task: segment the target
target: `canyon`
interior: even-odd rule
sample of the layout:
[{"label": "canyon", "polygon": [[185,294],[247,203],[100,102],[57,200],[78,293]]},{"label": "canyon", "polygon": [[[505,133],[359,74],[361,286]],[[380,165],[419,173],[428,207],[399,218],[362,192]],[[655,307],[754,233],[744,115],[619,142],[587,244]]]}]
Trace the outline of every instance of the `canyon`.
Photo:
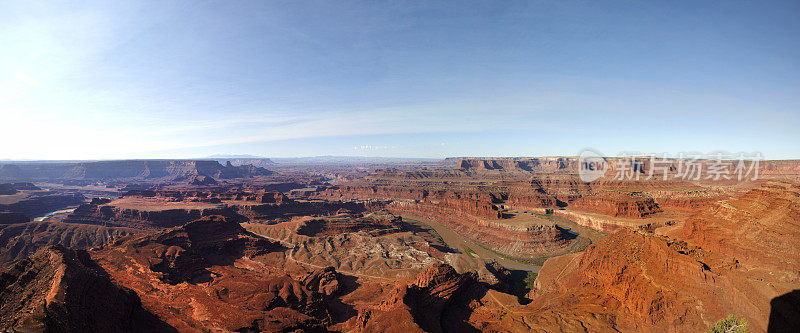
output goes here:
[{"label": "canyon", "polygon": [[85,201],[85,196],[79,192],[71,191],[45,191],[31,183],[0,183],[0,191],[4,191],[0,196],[0,229],[5,224],[10,224],[30,221],[35,217],[41,216],[53,211],[81,204]]},{"label": "canyon", "polygon": [[[578,176],[578,157],[528,157],[524,158],[451,158],[439,161],[313,162],[303,160],[249,159],[34,162],[3,162],[0,172],[0,258],[0,330],[20,331],[283,332],[308,332],[617,331],[630,332],[703,331],[732,314],[747,321],[749,331],[794,331],[798,328],[800,276],[800,163],[796,161],[761,161],[758,179],[686,179],[676,176],[680,164],[667,160],[666,177],[644,177],[655,167],[646,161],[636,168],[643,178],[619,179],[610,174],[587,183]],[[608,158],[610,166],[626,163],[624,159]]]}]

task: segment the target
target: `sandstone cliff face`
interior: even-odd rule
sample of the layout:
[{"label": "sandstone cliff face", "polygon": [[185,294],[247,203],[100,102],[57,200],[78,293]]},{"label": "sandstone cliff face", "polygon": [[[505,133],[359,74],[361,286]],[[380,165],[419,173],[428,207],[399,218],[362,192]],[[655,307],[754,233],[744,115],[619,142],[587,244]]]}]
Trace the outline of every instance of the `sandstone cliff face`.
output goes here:
[{"label": "sandstone cliff face", "polygon": [[463,194],[455,192],[443,191],[437,191],[435,196],[428,200],[432,203],[444,207],[449,208],[472,215],[483,218],[492,219],[497,219],[502,218],[502,214],[499,210],[497,206],[492,203],[493,197],[488,194]]},{"label": "sandstone cliff face", "polygon": [[322,219],[313,219],[301,222],[297,228],[296,233],[299,235],[303,235],[311,237],[328,236],[334,236],[346,233],[363,232],[375,235],[403,231],[406,225],[402,223],[401,217],[388,214],[377,216],[374,214],[367,218],[358,218],[350,216],[345,216],[341,218],[334,217]]},{"label": "sandstone cliff face", "polygon": [[378,304],[372,308],[362,309],[352,323],[354,331],[373,332],[377,331],[418,332],[471,331],[475,329],[464,321],[469,312],[468,302],[486,291],[485,287],[477,282],[475,274],[458,274],[452,267],[442,264],[437,264],[429,267],[418,275],[415,280],[407,284],[401,284],[394,289]]},{"label": "sandstone cliff face", "polygon": [[659,207],[664,210],[693,214],[713,205],[713,203],[723,198],[719,196],[692,196],[688,195],[683,197],[679,197],[675,196],[671,197],[663,196],[655,199]]},{"label": "sandstone cliff face", "polygon": [[0,195],[11,195],[15,194],[19,191],[25,190],[31,191],[42,190],[38,187],[33,184],[34,183],[25,182],[19,183],[0,183]]},{"label": "sandstone cliff face", "polygon": [[257,167],[268,168],[275,166],[277,164],[269,158],[218,158],[217,161],[222,164],[230,164],[234,166],[252,165]]},{"label": "sandstone cliff face", "polygon": [[116,246],[123,247],[136,260],[141,258],[141,262],[147,262],[150,270],[160,273],[163,281],[174,284],[208,278],[205,268],[216,263],[227,263],[233,258],[238,258],[244,256],[254,256],[281,249],[281,245],[253,235],[246,231],[235,221],[219,216],[209,216],[160,233],[154,236],[147,235],[129,240],[124,240]]},{"label": "sandstone cliff face", "polygon": [[505,201],[504,205],[515,209],[528,210],[534,210],[542,208],[556,208],[564,205],[564,203],[554,196],[547,195],[539,192],[529,191],[516,192],[508,193],[507,198]]},{"label": "sandstone cliff face", "polygon": [[[512,172],[555,173],[577,173],[579,165],[579,157],[569,156],[571,157],[526,157],[504,158],[447,158],[444,162],[444,166],[450,166],[458,170],[481,173],[503,172],[508,173]],[[657,164],[657,169],[653,169],[653,173],[661,177],[665,168],[669,176],[673,176],[682,166],[680,160],[675,158],[664,160],[659,157],[652,159],[648,156],[638,157],[605,157],[611,171],[620,169],[623,164],[628,164],[628,171],[635,167],[640,175],[649,175],[654,160]],[[795,160],[767,160],[759,162],[759,175],[797,175],[800,171],[800,164]],[[706,171],[709,165],[717,161],[713,159],[701,159],[693,162],[701,164]],[[608,177],[614,175],[607,172]]]},{"label": "sandstone cliff face", "polygon": [[132,197],[155,198],[162,200],[174,202],[176,201],[199,202],[211,202],[218,203],[222,201],[244,201],[260,203],[289,203],[294,202],[279,191],[266,191],[262,190],[256,191],[245,191],[237,190],[233,191],[213,190],[129,190],[123,194],[123,197]]},{"label": "sandstone cliff face", "polygon": [[277,239],[292,245],[288,255],[290,262],[313,267],[324,267],[331,266],[344,274],[375,277],[379,279],[400,279],[414,275],[429,265],[443,261],[448,250],[442,241],[426,233],[412,231],[410,226],[400,221],[398,217],[386,212],[379,211],[362,216],[358,214],[343,214],[321,218],[302,219],[271,225],[260,223],[243,223],[245,229],[272,239]]},{"label": "sandstone cliff face", "polygon": [[5,330],[61,332],[122,332],[137,331],[170,332],[176,331],[142,308],[140,298],[130,290],[116,285],[101,268],[96,265],[86,252],[69,250],[62,247],[54,247],[40,250],[29,258],[19,261],[8,270],[0,273],[0,329]]},{"label": "sandstone cliff face", "polygon": [[62,246],[66,248],[87,250],[94,247],[99,247],[111,243],[117,239],[141,231],[134,229],[63,223],[59,222],[32,222],[21,224],[16,224],[0,229],[0,265],[22,259],[40,249],[55,246]]},{"label": "sandstone cliff face", "polygon": [[287,220],[295,216],[317,216],[334,215],[340,211],[346,211],[358,213],[378,209],[380,209],[381,205],[362,202],[291,202],[280,204],[254,204],[250,203],[236,204],[232,204],[231,208],[235,210],[237,214],[251,220],[270,220],[274,219]]},{"label": "sandstone cliff face", "polygon": [[[346,185],[327,188],[311,196],[330,200],[361,199],[395,200],[384,206],[390,211],[399,215],[436,221],[459,233],[493,250],[513,257],[528,258],[545,256],[563,252],[571,244],[570,239],[574,238],[565,230],[560,229],[553,225],[546,225],[531,227],[521,227],[499,222],[504,216],[496,202],[507,202],[512,199],[515,204],[520,204],[520,199],[524,196],[513,196],[509,194],[470,190],[462,192],[457,190],[391,185],[362,186],[358,185]],[[545,198],[543,202],[555,202],[550,198]],[[537,203],[526,202],[529,207]]]},{"label": "sandstone cliff face", "polygon": [[247,232],[238,223],[219,217],[208,217],[176,228],[152,234],[122,239],[112,246],[92,252],[92,256],[115,280],[137,292],[146,308],[180,331],[214,330],[237,331],[320,331],[330,322],[330,316],[321,292],[335,293],[335,271],[325,271],[301,281],[289,276],[279,267],[265,266],[259,258],[278,253],[282,259],[285,249],[282,245]]},{"label": "sandstone cliff face", "polygon": [[456,163],[456,168],[471,171],[488,171],[492,170],[505,171],[524,171],[529,172],[533,171],[542,172],[551,172],[564,171],[570,168],[577,168],[577,157],[542,157],[540,158],[461,158]]},{"label": "sandstone cliff face", "polygon": [[[695,296],[685,291],[669,287],[690,284],[694,284],[698,287],[713,282],[718,277],[708,270],[704,264],[670,249],[667,242],[623,230],[597,246],[587,249],[580,261],[576,270],[582,272],[577,284],[603,293],[602,305],[617,311],[618,326],[639,329],[654,327],[669,327],[681,325],[685,327],[706,327],[698,310],[686,304],[700,304]],[[732,310],[732,303],[727,307]]]},{"label": "sandstone cliff face", "polygon": [[380,203],[350,202],[293,201],[280,192],[250,192],[180,191],[134,190],[126,193],[122,198],[113,200],[105,199],[97,199],[80,206],[67,216],[64,222],[112,226],[121,226],[142,229],[154,229],[169,228],[182,225],[190,221],[208,216],[221,215],[238,221],[253,220],[288,220],[296,216],[332,215],[340,211],[361,212],[380,208]]},{"label": "sandstone cliff face", "polygon": [[324,187],[312,194],[312,197],[321,199],[334,200],[370,199],[381,200],[403,199],[412,200],[422,200],[428,196],[428,191],[424,189],[394,186],[351,186],[346,185],[340,186]]},{"label": "sandstone cliff face", "polygon": [[315,270],[300,279],[300,281],[307,290],[319,293],[327,298],[332,298],[341,292],[342,287],[340,282],[339,275],[333,267],[329,266],[324,268]]},{"label": "sandstone cliff face", "polygon": [[209,176],[203,175],[196,175],[198,176],[193,176],[188,179],[187,180],[187,184],[196,186],[200,186],[217,185],[217,181],[213,178]]},{"label": "sandstone cliff face", "polygon": [[322,191],[314,193],[312,197],[330,200],[348,200],[359,199],[364,200],[368,199],[379,200],[414,200],[426,203],[430,203],[444,207],[454,209],[467,214],[486,219],[497,219],[503,217],[498,208],[494,203],[495,197],[489,193],[467,193],[445,190],[429,190],[422,188],[417,188],[398,186],[344,186],[328,188]]},{"label": "sandstone cliff face", "polygon": [[411,180],[442,179],[459,179],[469,175],[469,172],[455,169],[433,169],[411,170],[385,169],[379,169],[374,171],[374,178],[379,179]]},{"label": "sandstone cliff face", "polygon": [[228,208],[187,209],[141,210],[117,207],[106,204],[94,204],[90,203],[79,206],[63,221],[69,223],[76,223],[109,226],[116,226],[143,229],[150,229],[169,228],[181,225],[193,220],[199,219],[203,217],[218,215],[234,218],[239,215],[232,209]]},{"label": "sandstone cliff face", "polygon": [[[414,200],[424,204],[434,204],[446,209],[452,209],[482,219],[502,219],[503,215],[498,206],[523,210],[532,210],[546,208],[565,208],[623,218],[645,218],[663,211],[656,199],[641,191],[620,191],[633,185],[617,181],[598,182],[597,184],[589,184],[579,181],[575,175],[536,175],[525,185],[510,183],[505,186],[497,186],[484,189],[469,187],[422,183],[405,183],[391,184],[394,180],[378,178],[375,183],[389,183],[392,185],[367,185],[362,183],[325,188],[309,195],[314,198],[330,200],[372,199],[377,200]],[[665,198],[665,204],[678,207],[687,207],[687,211],[701,206],[683,202],[673,196]]]},{"label": "sandstone cliff face", "polygon": [[210,160],[123,160],[119,161],[107,161],[64,163],[41,163],[7,164],[0,167],[0,179],[33,180],[100,180],[127,179],[132,180],[155,179],[178,180],[201,175],[224,179],[271,175],[273,172],[266,169],[249,165],[234,166],[230,165],[223,165],[216,161]]},{"label": "sandstone cliff face", "polygon": [[[576,175],[534,175],[530,183],[533,196],[522,189],[517,188],[509,194],[508,204],[513,207],[566,207],[570,209],[606,215],[615,217],[636,218],[644,218],[663,211],[658,202],[641,189],[649,189],[653,186],[613,180],[603,180],[590,183],[581,182]],[[631,187],[638,189],[638,191],[629,191]]]},{"label": "sandstone cliff face", "polygon": [[729,264],[741,264],[747,267],[755,267],[782,282],[797,282],[799,272],[794,267],[800,266],[800,226],[800,184],[787,182],[770,182],[739,197],[718,202],[689,219],[675,236],[684,239],[692,245],[697,246],[726,258]]},{"label": "sandstone cliff face", "polygon": [[571,244],[569,240],[573,238],[568,232],[553,225],[547,225],[524,227],[514,226],[480,219],[459,210],[431,204],[407,202],[394,202],[386,206],[389,211],[405,216],[433,220],[446,226],[457,233],[473,240],[493,250],[513,257],[526,258],[534,258],[563,252]]},{"label": "sandstone cliff face", "polygon": [[689,248],[683,243],[623,229],[591,246],[583,253],[548,260],[540,271],[536,281],[536,288],[530,296],[534,301],[527,307],[535,314],[525,318],[528,323],[562,326],[565,321],[579,324],[594,330],[651,331],[680,330],[702,331],[718,320],[732,314],[748,319],[751,329],[759,331],[766,329],[766,313],[763,308],[765,300],[753,293],[759,283],[746,277],[750,272],[722,264],[723,260],[698,248]]},{"label": "sandstone cliff face", "polygon": [[615,196],[593,197],[582,197],[573,199],[568,203],[568,207],[577,210],[584,211],[617,217],[624,217],[643,218],[661,212],[662,210],[654,199],[640,196],[628,195],[613,195]]},{"label": "sandstone cliff face", "polygon": [[244,329],[253,329],[263,332],[271,332],[301,330],[323,331],[322,324],[329,321],[330,316],[324,302],[320,299],[320,294],[309,290],[300,282],[286,275],[273,277],[266,280],[266,289],[264,293],[265,308],[270,309],[263,319],[255,319],[251,326]]},{"label": "sandstone cliff face", "polygon": [[81,204],[86,200],[84,196],[78,193],[67,193],[63,194],[35,194],[13,203],[7,204],[0,204],[0,211],[5,211],[22,213],[29,217],[33,217],[43,215],[56,210],[63,209],[69,206]]}]

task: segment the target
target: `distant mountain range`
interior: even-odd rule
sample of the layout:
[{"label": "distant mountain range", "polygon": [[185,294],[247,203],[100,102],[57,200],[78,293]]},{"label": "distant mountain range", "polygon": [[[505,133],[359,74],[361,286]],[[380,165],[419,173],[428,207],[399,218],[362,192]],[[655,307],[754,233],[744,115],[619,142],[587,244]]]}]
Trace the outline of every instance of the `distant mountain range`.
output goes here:
[{"label": "distant mountain range", "polygon": [[252,165],[228,163],[224,165],[218,161],[210,160],[118,160],[116,161],[45,162],[35,162],[5,163],[0,166],[0,179],[32,181],[57,180],[97,180],[120,179],[154,179],[177,180],[201,175],[221,179],[239,178],[253,176],[263,176],[272,174],[273,172],[264,168]]},{"label": "distant mountain range", "polygon": [[212,159],[216,160],[223,159],[267,159],[266,157],[246,154],[215,154],[210,156],[206,159]]}]

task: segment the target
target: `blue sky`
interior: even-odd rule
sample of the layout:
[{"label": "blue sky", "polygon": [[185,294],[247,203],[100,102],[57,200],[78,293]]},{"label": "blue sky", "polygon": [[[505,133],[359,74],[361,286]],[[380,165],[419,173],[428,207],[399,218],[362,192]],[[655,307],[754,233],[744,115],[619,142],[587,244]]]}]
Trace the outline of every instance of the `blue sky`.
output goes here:
[{"label": "blue sky", "polygon": [[136,2],[0,1],[0,158],[23,159],[191,158],[220,154],[247,154],[277,157],[335,155],[410,157],[575,155],[588,146],[610,156],[625,151],[678,153],[684,151],[760,151],[768,158],[800,158],[800,2],[674,1],[664,3],[543,1],[363,2],[339,1],[200,1]]}]

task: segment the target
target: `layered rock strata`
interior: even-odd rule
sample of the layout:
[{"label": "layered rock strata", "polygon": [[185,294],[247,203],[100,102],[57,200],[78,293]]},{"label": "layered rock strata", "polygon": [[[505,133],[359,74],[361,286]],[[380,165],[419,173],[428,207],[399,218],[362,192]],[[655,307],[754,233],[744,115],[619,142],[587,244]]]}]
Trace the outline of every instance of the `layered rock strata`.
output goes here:
[{"label": "layered rock strata", "polygon": [[137,331],[160,332],[177,332],[173,328],[165,324],[152,314],[143,308],[139,297],[133,291],[117,285],[89,256],[86,252],[69,250],[59,246],[40,250],[29,258],[21,260],[0,274],[0,329],[14,331],[83,332],[122,332]]}]

